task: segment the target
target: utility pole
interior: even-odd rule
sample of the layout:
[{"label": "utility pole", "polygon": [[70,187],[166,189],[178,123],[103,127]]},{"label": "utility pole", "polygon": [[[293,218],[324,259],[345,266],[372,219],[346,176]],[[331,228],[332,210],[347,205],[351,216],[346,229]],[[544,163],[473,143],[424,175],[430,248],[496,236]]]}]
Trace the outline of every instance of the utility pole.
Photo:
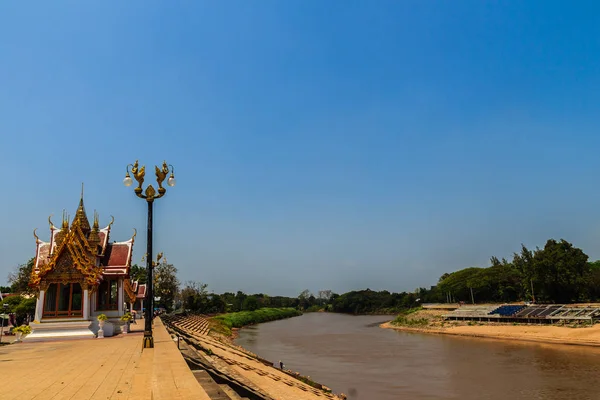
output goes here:
[{"label": "utility pole", "polygon": [[472,304],[475,304],[474,300],[474,296],[472,286],[470,289],[472,301]]}]

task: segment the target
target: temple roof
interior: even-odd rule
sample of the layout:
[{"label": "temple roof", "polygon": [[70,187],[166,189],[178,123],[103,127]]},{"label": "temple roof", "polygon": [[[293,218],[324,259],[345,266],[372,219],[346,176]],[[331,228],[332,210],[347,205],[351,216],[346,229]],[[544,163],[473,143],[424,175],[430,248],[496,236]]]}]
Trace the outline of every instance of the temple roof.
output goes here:
[{"label": "temple roof", "polygon": [[140,284],[138,287],[137,294],[137,298],[145,298],[146,290],[146,284]]},{"label": "temple roof", "polygon": [[89,233],[91,229],[89,221],[86,214],[84,205],[83,200],[83,196],[80,200],[76,213],[71,225],[73,226],[78,225],[86,235]]},{"label": "temple roof", "polygon": [[56,228],[49,217],[50,231],[50,242],[44,242],[34,233],[36,240],[36,253],[35,262],[30,281],[31,286],[38,286],[42,280],[52,276],[52,272],[59,268],[61,277],[83,276],[86,283],[94,285],[100,282],[104,276],[129,276],[135,233],[132,238],[126,241],[109,243],[111,227],[114,221],[113,218],[106,228],[99,229],[97,213],[94,217],[94,226],[91,227],[86,214],[82,196],[72,223],[69,228],[68,218],[63,211],[63,223],[61,228]]},{"label": "temple roof", "polygon": [[109,243],[107,246],[101,261],[101,265],[103,266],[105,275],[128,275],[131,262],[134,239],[134,238],[124,242],[119,242]]}]

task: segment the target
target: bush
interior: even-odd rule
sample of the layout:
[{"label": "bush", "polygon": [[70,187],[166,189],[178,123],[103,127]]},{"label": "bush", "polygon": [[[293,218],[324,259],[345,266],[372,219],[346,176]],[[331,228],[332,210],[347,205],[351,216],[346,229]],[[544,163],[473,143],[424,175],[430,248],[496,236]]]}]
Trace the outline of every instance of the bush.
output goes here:
[{"label": "bush", "polygon": [[302,315],[301,311],[291,308],[262,308],[254,311],[244,311],[225,314],[213,317],[213,321],[219,322],[228,329],[223,329],[224,333],[230,334],[231,328],[239,328],[248,325],[267,322]]},{"label": "bush", "polygon": [[8,305],[6,312],[15,314],[17,324],[19,325],[25,322],[27,316],[35,313],[36,301],[35,297],[28,298],[21,296],[11,296],[4,299],[0,304],[0,312],[4,312],[4,304]]},{"label": "bush", "polygon": [[30,334],[32,331],[31,327],[26,325],[23,325],[13,328],[12,332],[14,333],[18,333],[19,332],[23,334]]},{"label": "bush", "polygon": [[324,309],[324,308],[318,305],[314,305],[309,307],[304,311],[307,312],[318,312]]},{"label": "bush", "polygon": [[97,320],[100,321],[107,321],[108,319],[108,318],[105,314],[101,314],[97,316]]},{"label": "bush", "polygon": [[395,320],[392,321],[392,324],[397,325],[413,327],[421,327],[428,326],[429,324],[429,320],[425,318],[407,318],[402,316],[398,316]]},{"label": "bush", "polygon": [[126,322],[130,322],[133,318],[131,313],[127,312],[122,316],[120,318],[121,321]]}]

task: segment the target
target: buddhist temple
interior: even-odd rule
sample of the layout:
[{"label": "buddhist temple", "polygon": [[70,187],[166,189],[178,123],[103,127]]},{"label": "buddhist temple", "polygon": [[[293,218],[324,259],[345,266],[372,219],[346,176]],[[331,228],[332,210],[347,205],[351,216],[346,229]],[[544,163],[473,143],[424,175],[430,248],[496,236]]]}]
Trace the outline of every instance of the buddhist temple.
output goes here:
[{"label": "buddhist temple", "polygon": [[55,226],[49,217],[50,231],[50,242],[44,242],[34,233],[36,241],[36,251],[35,262],[29,285],[38,291],[35,315],[35,320],[31,325],[33,329],[51,326],[56,330],[59,322],[75,324],[74,326],[93,332],[98,314],[105,314],[115,325],[118,333],[119,318],[139,303],[146,287],[130,280],[130,270],[135,234],[128,240],[119,242],[110,242],[111,229],[114,219],[104,228],[100,228],[98,214],[94,213],[93,221],[91,225],[84,208],[83,192],[74,217],[70,225],[68,217],[63,210],[62,224],[60,228]]}]

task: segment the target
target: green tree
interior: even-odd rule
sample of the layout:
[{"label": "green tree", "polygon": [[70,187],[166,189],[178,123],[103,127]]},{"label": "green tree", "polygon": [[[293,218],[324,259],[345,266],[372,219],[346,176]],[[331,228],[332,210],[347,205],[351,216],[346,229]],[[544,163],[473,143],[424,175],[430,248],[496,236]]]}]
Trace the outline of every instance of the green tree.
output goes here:
[{"label": "green tree", "polygon": [[173,309],[178,293],[180,284],[177,278],[177,268],[165,261],[157,265],[154,270],[154,293],[155,297],[160,297],[160,301],[156,302],[156,306],[161,305],[170,313]]},{"label": "green tree", "polygon": [[472,284],[475,278],[484,268],[470,267],[451,273],[438,283],[439,290],[445,293],[450,293],[453,299],[453,300],[460,301],[471,302],[471,288],[468,284]]},{"label": "green tree", "polygon": [[130,276],[133,281],[139,281],[140,284],[145,284],[147,279],[147,272],[145,267],[142,267],[136,264],[135,264],[131,266],[130,271]]},{"label": "green tree", "polygon": [[0,310],[3,310],[4,304],[8,304],[7,312],[15,314],[17,325],[20,325],[24,323],[28,315],[30,316],[34,314],[36,305],[36,298],[32,297],[16,296],[11,296],[4,299],[0,304]]},{"label": "green tree", "polygon": [[253,311],[259,308],[259,304],[258,300],[256,296],[250,295],[252,296],[247,296],[244,300],[242,307],[243,312],[244,311]]},{"label": "green tree", "polygon": [[208,313],[212,314],[217,313],[222,313],[226,311],[227,309],[227,305],[224,300],[220,295],[212,294],[208,296],[210,299]]},{"label": "green tree", "polygon": [[589,268],[589,272],[586,278],[587,294],[587,298],[591,301],[598,301],[600,298],[600,260],[588,263]]},{"label": "green tree", "polygon": [[180,293],[180,297],[182,301],[182,305],[185,310],[189,310],[195,312],[204,313],[208,312],[209,302],[207,288],[207,284],[194,281],[187,281]]},{"label": "green tree", "polygon": [[590,269],[588,262],[588,256],[580,249],[563,239],[559,241],[549,239],[543,249],[536,249],[532,261],[533,280],[536,297],[542,300],[562,303],[581,300],[584,293],[581,289],[586,286],[586,279],[589,275]]},{"label": "green tree", "polygon": [[245,300],[247,296],[244,292],[240,291],[238,291],[235,297],[234,307],[235,311],[241,311],[244,301]]},{"label": "green tree", "polygon": [[33,269],[35,261],[35,257],[32,257],[28,262],[24,264],[20,264],[13,272],[9,273],[8,277],[8,281],[11,285],[11,293],[27,294],[31,295],[35,294],[35,290],[29,287],[29,282]]},{"label": "green tree", "polygon": [[299,303],[299,309],[304,310],[310,306],[310,299],[312,296],[314,300],[314,297],[307,288],[300,293],[298,297]]},{"label": "green tree", "polygon": [[533,300],[534,296],[532,289],[535,278],[536,280],[536,275],[533,264],[533,252],[526,248],[526,246],[522,244],[520,253],[514,253],[512,264],[514,268],[520,276],[521,284],[521,292],[525,298]]}]

